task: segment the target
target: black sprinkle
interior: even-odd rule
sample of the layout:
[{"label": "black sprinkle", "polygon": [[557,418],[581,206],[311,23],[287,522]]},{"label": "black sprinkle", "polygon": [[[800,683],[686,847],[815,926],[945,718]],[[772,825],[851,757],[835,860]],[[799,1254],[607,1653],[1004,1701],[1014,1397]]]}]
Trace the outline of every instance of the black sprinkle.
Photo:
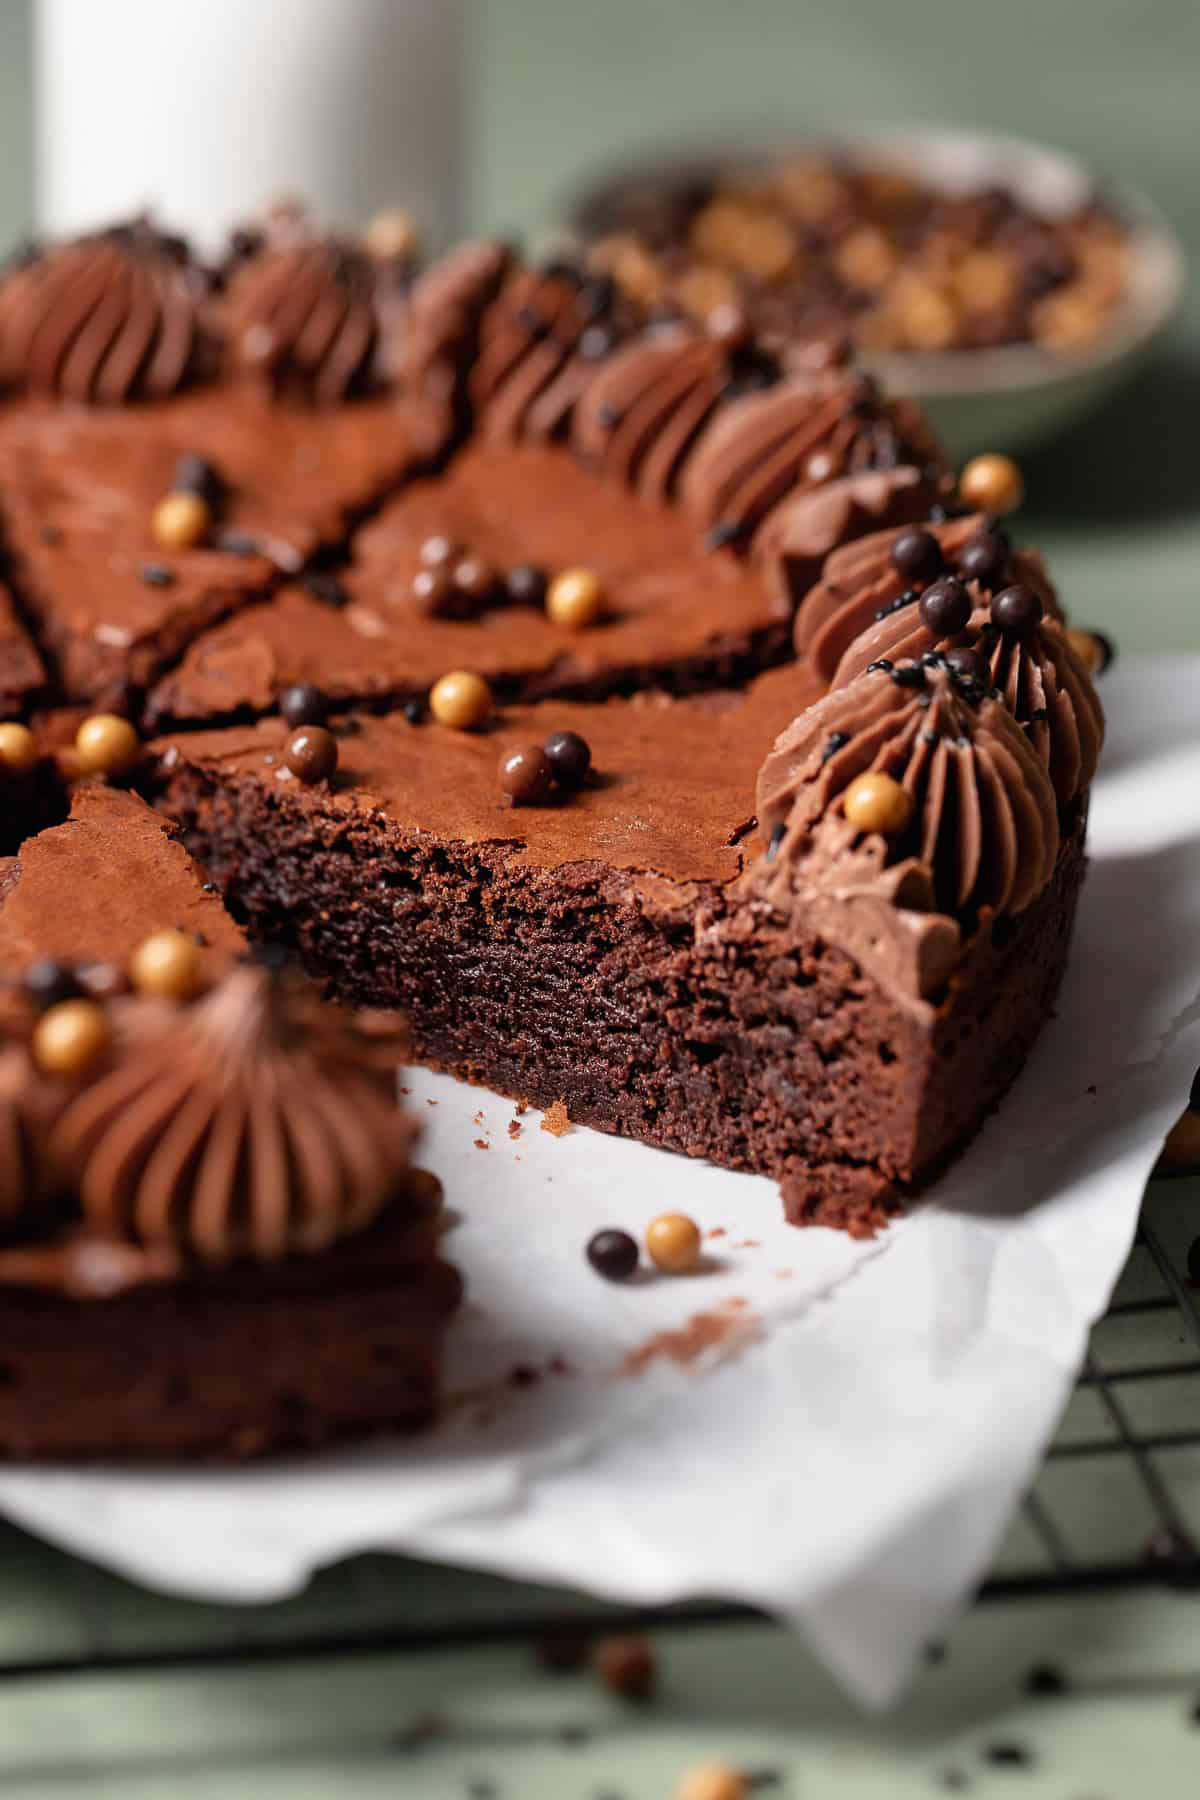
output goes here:
[{"label": "black sprinkle", "polygon": [[580,1724],[568,1724],[560,1729],[558,1736],[560,1742],[567,1748],[578,1748],[584,1746],[590,1739],[592,1734],[588,1728]]},{"label": "black sprinkle", "polygon": [[995,1767],[1026,1768],[1032,1767],[1034,1760],[1033,1754],[1026,1746],[1013,1742],[998,1742],[986,1747],[983,1753],[986,1761]]},{"label": "black sprinkle", "polygon": [[715,551],[729,546],[745,535],[749,528],[747,521],[727,521],[720,521],[707,532],[705,542],[708,549]]},{"label": "black sprinkle", "polygon": [[875,613],[874,617],[877,622],[885,619],[917,601],[920,597],[918,590],[909,588],[903,591]]},{"label": "black sprinkle", "polygon": [[770,863],[774,861],[787,830],[786,823],[781,821],[773,828],[764,861]]},{"label": "black sprinkle", "polygon": [[938,669],[947,667],[944,653],[936,650],[932,650],[922,654],[921,661],[926,668]]},{"label": "black sprinkle", "polygon": [[202,891],[206,893],[210,893],[214,894],[219,892],[217,884],[212,881],[206,881],[202,886]]},{"label": "black sprinkle", "polygon": [[166,587],[172,585],[176,579],[174,571],[166,565],[156,562],[146,562],[141,565],[140,572],[141,579],[148,585],[158,587]]},{"label": "black sprinkle", "polygon": [[947,1660],[948,1650],[946,1643],[942,1640],[932,1640],[925,1645],[923,1654],[926,1665],[932,1667],[939,1666]]},{"label": "black sprinkle", "polygon": [[890,659],[878,659],[867,665],[867,672],[881,671],[890,673],[894,666]]},{"label": "black sprinkle", "polygon": [[310,570],[303,578],[303,586],[312,597],[336,610],[344,608],[348,603],[349,597],[336,578],[331,575]]},{"label": "black sprinkle", "polygon": [[1068,1683],[1063,1673],[1056,1665],[1045,1663],[1033,1665],[1025,1678],[1024,1689],[1027,1694],[1037,1696],[1051,1696],[1063,1694],[1068,1690]]},{"label": "black sprinkle", "polygon": [[619,409],[607,403],[602,403],[597,407],[596,414],[597,421],[601,427],[607,430],[614,430],[621,422],[623,415]]},{"label": "black sprinkle", "polygon": [[849,736],[846,732],[834,731],[828,738],[822,752],[822,763],[826,762],[849,741]]},{"label": "black sprinkle", "polygon": [[540,311],[531,305],[525,304],[516,309],[515,319],[518,325],[536,339],[545,338],[549,333],[550,327],[548,322]]},{"label": "black sprinkle", "polygon": [[584,279],[579,290],[579,303],[585,317],[594,320],[602,318],[612,310],[617,298],[617,287],[612,275],[600,274]]},{"label": "black sprinkle", "polygon": [[912,663],[893,668],[891,672],[891,680],[899,687],[921,689],[926,685],[926,671],[920,663]]},{"label": "black sprinkle", "polygon": [[1042,722],[1048,720],[1048,709],[1044,706],[1033,711],[1030,715],[1030,722]]},{"label": "black sprinkle", "polygon": [[934,728],[927,728],[921,733],[922,741],[929,745],[936,745],[939,741],[939,734]]},{"label": "black sprinkle", "polygon": [[581,335],[578,345],[578,353],[583,360],[594,361],[602,360],[612,353],[617,341],[616,335],[607,325],[590,325]]},{"label": "black sprinkle", "polygon": [[419,724],[425,717],[425,702],[418,698],[412,698],[404,702],[401,710],[405,718],[412,724]]},{"label": "black sprinkle", "polygon": [[218,548],[228,554],[243,557],[257,556],[261,551],[257,541],[247,533],[232,529],[221,532],[218,536],[216,542]]}]

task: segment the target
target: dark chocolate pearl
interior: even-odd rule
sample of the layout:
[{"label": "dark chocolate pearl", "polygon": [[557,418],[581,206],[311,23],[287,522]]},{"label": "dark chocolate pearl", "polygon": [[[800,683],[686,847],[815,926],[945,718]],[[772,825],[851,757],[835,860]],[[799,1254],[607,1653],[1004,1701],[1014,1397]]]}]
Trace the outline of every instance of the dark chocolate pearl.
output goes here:
[{"label": "dark chocolate pearl", "polygon": [[1029,587],[1019,584],[1004,589],[993,598],[991,605],[991,620],[1003,630],[1018,636],[1025,635],[1035,630],[1043,616],[1044,608],[1040,596]]},{"label": "dark chocolate pearl", "polygon": [[83,991],[74,970],[58,961],[47,959],[32,963],[23,976],[23,986],[27,999],[38,1012],[43,1012],[65,1001],[80,997]]},{"label": "dark chocolate pearl", "polygon": [[435,534],[425,539],[420,547],[419,559],[426,568],[441,568],[449,565],[461,554],[462,546],[443,534]]},{"label": "dark chocolate pearl", "polygon": [[303,726],[295,731],[288,740],[284,753],[284,765],[301,781],[307,785],[330,779],[336,770],[338,759],[338,747],[333,735],[319,725]]},{"label": "dark chocolate pearl", "polygon": [[540,746],[530,745],[505,753],[501,758],[499,766],[499,782],[504,793],[509,796],[514,806],[542,804],[552,795],[555,786],[554,773],[549,759]]},{"label": "dark chocolate pearl", "polygon": [[533,564],[523,564],[515,567],[508,572],[505,582],[505,587],[509,600],[516,604],[529,605],[541,607],[544,603],[549,580],[544,570]]},{"label": "dark chocolate pearl", "polygon": [[451,578],[456,592],[464,598],[481,606],[493,593],[497,586],[497,574],[493,567],[483,559],[475,555],[462,556],[452,567]]},{"label": "dark chocolate pearl", "polygon": [[628,1280],[635,1270],[639,1259],[639,1248],[636,1240],[626,1231],[611,1228],[597,1231],[588,1242],[586,1252],[589,1263],[606,1280],[617,1282]]},{"label": "dark chocolate pearl", "polygon": [[944,564],[941,548],[935,536],[924,528],[914,527],[899,533],[892,546],[890,558],[895,569],[905,578],[930,580],[940,572]]},{"label": "dark chocolate pearl", "polygon": [[963,583],[950,575],[933,583],[922,596],[919,606],[920,617],[930,631],[939,638],[952,636],[965,629],[972,611],[970,598]]},{"label": "dark chocolate pearl", "polygon": [[174,491],[199,495],[212,508],[216,507],[222,495],[223,483],[215,467],[207,458],[195,453],[185,453],[178,458],[172,484]]},{"label": "dark chocolate pearl", "polygon": [[591,762],[591,748],[580,735],[569,730],[553,733],[545,742],[544,753],[551,766],[554,777],[563,788],[570,790],[577,789],[587,776]]},{"label": "dark chocolate pearl", "polygon": [[448,568],[441,566],[426,566],[418,569],[412,580],[411,592],[419,610],[428,616],[440,616],[451,610],[456,591]]},{"label": "dark chocolate pearl", "polygon": [[329,699],[322,689],[310,683],[300,683],[287,688],[280,694],[279,705],[280,713],[287,724],[294,729],[304,726],[325,726],[329,712]]},{"label": "dark chocolate pearl", "polygon": [[976,651],[967,647],[952,647],[945,652],[945,662],[948,669],[961,681],[974,683],[985,689],[990,685],[990,670],[984,658]]},{"label": "dark chocolate pearl", "polygon": [[987,588],[1003,576],[1008,564],[1008,545],[1004,537],[997,532],[983,531],[970,539],[959,554],[958,567],[964,579],[976,581]]}]

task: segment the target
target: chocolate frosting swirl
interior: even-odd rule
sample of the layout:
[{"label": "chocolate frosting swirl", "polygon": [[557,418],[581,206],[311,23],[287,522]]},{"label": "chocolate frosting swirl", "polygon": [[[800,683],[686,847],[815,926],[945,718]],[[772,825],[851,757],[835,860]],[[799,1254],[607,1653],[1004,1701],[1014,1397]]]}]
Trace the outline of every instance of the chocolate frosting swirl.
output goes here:
[{"label": "chocolate frosting swirl", "polygon": [[864,843],[842,813],[842,798],[849,783],[865,771],[882,772],[902,784],[912,803],[910,823],[896,838],[867,840],[871,856],[881,870],[914,861],[926,874],[935,907],[944,914],[1021,912],[1051,880],[1060,843],[1055,798],[1043,765],[1005,705],[989,697],[980,701],[947,670],[908,663],[891,671],[869,670],[814,704],[783,733],[759,771],[757,816],[764,831],[785,827],[771,865],[776,879],[786,870],[812,886],[828,885],[828,866],[837,867]]},{"label": "chocolate frosting swirl", "polygon": [[56,1084],[38,1076],[24,1045],[12,1040],[0,1047],[0,1238],[22,1231],[44,1215],[55,1186],[50,1175],[45,1139]]},{"label": "chocolate frosting swirl", "polygon": [[1017,637],[992,625],[986,602],[976,595],[977,604],[964,632],[941,640],[923,624],[916,606],[908,606],[878,621],[852,642],[839,663],[831,685],[836,689],[850,684],[871,664],[884,659],[893,663],[932,657],[952,647],[968,647],[980,653],[989,666],[992,685],[1022,727],[1049,776],[1059,805],[1065,807],[1092,782],[1106,729],[1102,707],[1090,676],[1059,623],[1047,618],[1031,632]]},{"label": "chocolate frosting swirl", "polygon": [[228,358],[237,373],[262,380],[275,392],[291,393],[319,405],[335,405],[376,385],[382,328],[390,303],[401,299],[408,271],[374,259],[363,248],[335,239],[295,232],[270,241],[235,265],[229,276],[223,308]]},{"label": "chocolate frosting swirl", "polygon": [[[902,609],[902,595],[912,595],[906,607],[916,621],[916,604],[925,585],[898,574],[890,557],[897,533],[893,526],[837,548],[827,557],[820,580],[803,597],[794,627],[794,645],[823,679],[831,682],[841,660],[855,640],[894,608]],[[988,522],[980,513],[924,525],[937,540],[952,573],[955,558]],[[1012,554],[1010,579],[1031,586],[1040,596],[1047,614],[1061,619],[1061,610],[1038,553],[1022,549]],[[983,591],[971,583],[968,589],[978,601]]]},{"label": "chocolate frosting swirl", "polygon": [[724,406],[697,442],[681,484],[681,498],[706,531],[735,536],[738,542],[760,549],[759,535],[777,507],[795,493],[813,489],[844,476],[937,460],[930,446],[908,442],[910,423],[908,412],[882,404],[870,379],[836,371],[823,374],[795,374],[762,392],[746,394]]},{"label": "chocolate frosting swirl", "polygon": [[179,240],[161,234],[145,220],[51,248],[14,269],[0,284],[0,383],[75,402],[102,405],[161,399],[174,393],[199,372],[211,346],[202,319],[210,283]]},{"label": "chocolate frosting swirl", "polygon": [[674,496],[681,469],[694,441],[719,404],[732,378],[728,358],[718,342],[680,326],[639,335],[598,369],[575,408],[572,441],[579,459],[606,477],[638,491],[646,499],[663,503]]},{"label": "chocolate frosting swirl", "polygon": [[406,312],[387,344],[389,371],[398,388],[409,397],[457,410],[462,379],[474,355],[481,316],[498,291],[511,262],[511,252],[499,241],[479,241],[460,245],[438,260],[413,283]]},{"label": "chocolate frosting swirl", "polygon": [[585,275],[568,264],[555,264],[545,269],[515,268],[481,319],[478,355],[468,383],[480,434],[493,441],[547,442],[565,435],[575,406],[591,384],[598,366],[637,325],[631,302],[621,297],[608,277]]},{"label": "chocolate frosting swirl", "polygon": [[239,966],[208,994],[181,1010],[135,999],[116,1009],[116,1044],[108,1065],[67,1105],[51,1130],[51,1153],[79,1196],[85,1224],[106,1240],[176,1251],[213,1265],[246,1255],[267,1262],[295,1252],[315,1252],[368,1224],[404,1183],[415,1128],[395,1103],[395,1072],[406,1042],[388,1015],[355,1015],[324,1004],[307,985],[248,963]]}]

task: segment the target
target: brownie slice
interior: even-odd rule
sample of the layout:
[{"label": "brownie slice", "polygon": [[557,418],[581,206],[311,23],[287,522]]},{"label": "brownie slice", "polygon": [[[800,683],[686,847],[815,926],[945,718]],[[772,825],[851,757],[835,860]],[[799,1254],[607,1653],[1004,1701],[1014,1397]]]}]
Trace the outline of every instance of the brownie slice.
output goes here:
[{"label": "brownie slice", "polygon": [[139,1252],[100,1242],[0,1247],[0,1369],[0,1455],[24,1459],[185,1457],[244,1458],[426,1424],[436,1411],[440,1338],[463,1290],[460,1276],[436,1256],[441,1224],[428,1200],[441,1192],[419,1175],[408,1200],[401,1196],[375,1226],[317,1255],[294,1256],[274,1265],[249,1263],[156,1278],[152,1263]]},{"label": "brownie slice", "polygon": [[[406,413],[390,401],[365,401],[323,412],[272,404],[254,390],[232,386],[188,392],[155,406],[130,405],[98,412],[31,401],[0,417],[0,521],[14,584],[51,657],[65,697],[124,708],[180,654],[200,631],[267,591],[281,570],[295,572],[322,546],[339,543],[351,522],[402,479],[420,458]],[[211,542],[184,552],[166,552],[155,543],[151,518],[184,456],[200,456],[212,464],[223,490]]]},{"label": "brownie slice", "polygon": [[[738,680],[784,655],[790,630],[790,608],[776,597],[765,572],[705,546],[703,535],[681,509],[647,502],[591,475],[560,449],[481,444],[468,447],[445,471],[402,492],[357,536],[352,562],[338,580],[345,607],[293,586],[200,637],[153,694],[153,709],[162,720],[190,721],[270,710],[280,690],[296,682],[317,682],[335,702],[386,702],[421,695],[447,670],[465,666],[485,676],[502,695],[529,699],[554,694],[596,698],[654,683],[679,691]],[[414,589],[424,544],[442,537],[495,571],[495,590],[467,617],[429,616]],[[581,565],[596,572],[605,592],[603,616],[595,627],[573,632],[550,621],[540,600],[513,601],[503,585],[511,571],[531,565],[548,576]]]},{"label": "brownie slice", "polygon": [[41,959],[123,966],[140,943],[155,932],[173,926],[200,939],[213,967],[245,950],[245,937],[165,819],[135,793],[96,783],[79,787],[71,798],[69,817],[27,839],[16,855],[0,861],[0,978],[15,982],[30,964]]},{"label": "brownie slice", "polygon": [[[781,1177],[790,1215],[870,1231],[899,1190],[920,1182],[969,1136],[1017,1071],[1044,1018],[1061,974],[1082,862],[1082,816],[1067,831],[1053,881],[1025,912],[978,928],[944,990],[926,1000],[896,995],[814,931],[753,904],[741,875],[763,846],[748,835],[755,774],[774,738],[817,692],[801,665],[766,674],[744,695],[642,696],[585,708],[558,701],[511,709],[489,733],[462,734],[396,717],[359,719],[341,745],[341,771],[334,786],[302,787],[280,767],[284,733],[274,721],[159,744],[164,805],[254,933],[291,942],[345,999],[410,1007],[419,1055],[433,1064],[544,1106],[562,1100],[571,1119],[734,1167]],[[560,806],[509,808],[497,784],[497,757],[564,728],[582,733],[592,749],[593,781]]]}]

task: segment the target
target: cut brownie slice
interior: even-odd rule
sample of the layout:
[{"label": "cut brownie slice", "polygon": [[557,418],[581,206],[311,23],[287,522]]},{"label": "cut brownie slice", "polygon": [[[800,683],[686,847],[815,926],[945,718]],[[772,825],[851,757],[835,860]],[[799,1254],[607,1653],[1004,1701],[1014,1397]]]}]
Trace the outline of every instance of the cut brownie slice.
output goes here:
[{"label": "cut brownie slice", "polygon": [[0,860],[0,977],[15,982],[32,962],[44,960],[123,967],[139,944],[153,933],[172,926],[197,938],[205,948],[205,961],[215,968],[245,950],[245,937],[167,822],[136,794],[103,785],[85,785],[74,792],[68,818],[28,839],[14,856]]},{"label": "cut brownie slice", "polygon": [[[763,573],[722,552],[707,551],[695,526],[679,509],[650,504],[592,477],[560,450],[486,445],[468,448],[442,475],[408,488],[362,531],[340,584],[350,603],[338,610],[296,587],[204,635],[154,693],[156,714],[179,721],[269,710],[281,689],[297,682],[317,682],[335,702],[392,700],[423,694],[448,668],[467,667],[483,675],[503,694],[526,697],[554,694],[596,697],[654,682],[679,690],[737,679],[784,654],[790,630],[790,610],[777,602]],[[470,617],[430,616],[420,597],[423,547],[441,539],[492,570],[495,588],[475,603]],[[504,581],[515,569],[532,568],[544,579],[579,565],[595,571],[604,593],[602,617],[592,628],[574,632],[552,622],[536,589],[531,598],[510,599]]]},{"label": "cut brownie slice", "polygon": [[[1040,896],[1013,918],[941,921],[944,956],[929,989],[891,982],[795,910],[781,914],[747,878],[763,861],[763,843],[748,840],[754,777],[778,731],[815,697],[811,677],[798,665],[763,676],[745,696],[641,697],[587,708],[556,701],[513,710],[482,736],[391,718],[361,720],[344,740],[337,784],[303,787],[282,769],[283,730],[272,721],[160,744],[166,806],[253,932],[292,942],[345,999],[411,1006],[418,1052],[427,1060],[541,1105],[563,1100],[571,1118],[724,1164],[783,1177],[791,1214],[870,1230],[898,1188],[920,1180],[970,1134],[1017,1070],[1044,1017],[1061,972],[1082,859],[1078,812]],[[592,750],[593,780],[559,806],[510,808],[497,785],[497,757],[565,728],[582,734]]]},{"label": "cut brownie slice", "polygon": [[[0,418],[0,521],[18,591],[54,660],[66,697],[122,707],[178,656],[201,629],[265,592],[279,569],[296,571],[323,545],[340,542],[350,522],[405,476],[419,456],[405,414],[393,402],[367,401],[321,413],[271,404],[251,389],[229,388],[189,392],[153,407],[132,405],[99,412],[29,402]],[[199,457],[210,463],[222,490],[212,537],[198,548],[170,552],[157,545],[152,527],[154,508],[173,486],[183,457]]]}]

